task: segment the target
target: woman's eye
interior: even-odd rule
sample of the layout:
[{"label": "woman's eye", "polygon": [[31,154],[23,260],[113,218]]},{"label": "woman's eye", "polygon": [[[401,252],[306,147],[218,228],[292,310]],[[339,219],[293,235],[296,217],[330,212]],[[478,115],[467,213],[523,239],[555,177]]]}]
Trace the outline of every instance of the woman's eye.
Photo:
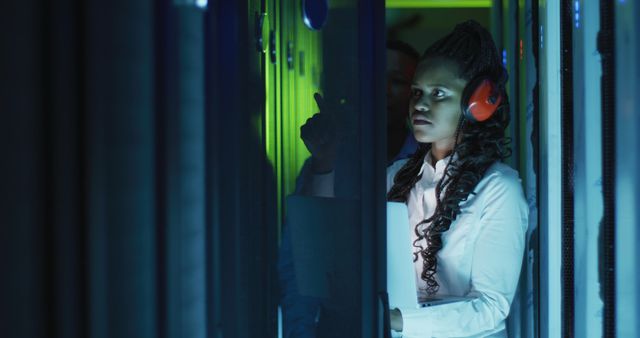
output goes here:
[{"label": "woman's eye", "polygon": [[436,89],[434,91],[433,89],[432,96],[433,96],[437,98],[441,98],[445,96],[445,94],[442,90]]},{"label": "woman's eye", "polygon": [[419,89],[414,89],[416,88],[412,89],[412,96],[415,97],[420,97],[422,95],[422,91]]}]

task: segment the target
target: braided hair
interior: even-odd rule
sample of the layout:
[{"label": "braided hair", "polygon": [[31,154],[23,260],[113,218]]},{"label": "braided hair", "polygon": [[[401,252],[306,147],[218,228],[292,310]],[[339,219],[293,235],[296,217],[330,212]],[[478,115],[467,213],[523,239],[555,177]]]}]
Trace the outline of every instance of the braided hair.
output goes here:
[{"label": "braided hair", "polygon": [[[461,115],[455,135],[455,143],[443,176],[436,186],[437,205],[433,215],[415,225],[416,239],[412,245],[419,250],[414,255],[414,263],[421,256],[423,260],[423,270],[420,278],[426,282],[428,295],[434,295],[440,287],[434,277],[437,270],[437,253],[442,247],[442,234],[447,231],[460,213],[460,204],[467,200],[489,167],[495,163],[504,159],[510,155],[510,139],[505,136],[505,130],[509,122],[508,98],[505,89],[507,74],[501,63],[501,59],[489,32],[478,23],[472,20],[457,25],[453,31],[430,46],[421,57],[421,61],[437,59],[452,61],[458,66],[459,78],[469,81],[480,76],[488,77],[496,84],[502,95],[502,102],[493,116],[484,122],[476,123],[469,122]],[[420,179],[419,173],[431,144],[419,144],[418,150],[398,172],[394,178],[394,183],[387,195],[387,200],[406,203],[411,190]],[[422,239],[426,239],[426,247],[421,244]]]}]

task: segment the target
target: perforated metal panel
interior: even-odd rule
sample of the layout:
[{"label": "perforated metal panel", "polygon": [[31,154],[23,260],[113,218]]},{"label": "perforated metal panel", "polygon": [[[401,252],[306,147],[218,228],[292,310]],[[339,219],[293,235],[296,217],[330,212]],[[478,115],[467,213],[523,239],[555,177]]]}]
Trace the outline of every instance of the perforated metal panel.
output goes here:
[{"label": "perforated metal panel", "polygon": [[604,337],[615,337],[616,333],[616,309],[615,252],[615,164],[616,158],[615,111],[616,107],[615,96],[615,42],[613,1],[602,0],[600,4],[600,24],[601,28],[598,38],[598,49],[602,56],[602,135],[603,139],[602,154],[604,210],[604,215],[601,227],[601,252],[603,263],[601,272],[601,278],[604,300],[603,333]]},{"label": "perforated metal panel", "polygon": [[574,313],[574,218],[574,167],[573,130],[574,126],[573,119],[573,39],[572,35],[573,15],[572,8],[574,3],[569,0],[562,0],[560,9],[561,19],[561,57],[562,97],[561,101],[562,109],[562,159],[561,163],[562,171],[562,291],[562,336],[568,338],[575,336],[574,325],[575,318]]}]

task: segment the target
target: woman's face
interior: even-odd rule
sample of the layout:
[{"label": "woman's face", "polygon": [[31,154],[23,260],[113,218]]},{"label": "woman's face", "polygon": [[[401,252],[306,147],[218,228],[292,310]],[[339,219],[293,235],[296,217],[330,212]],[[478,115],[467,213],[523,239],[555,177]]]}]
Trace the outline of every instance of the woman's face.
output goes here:
[{"label": "woman's face", "polygon": [[455,134],[461,111],[460,105],[462,93],[468,81],[458,76],[458,68],[455,63],[438,58],[436,59],[426,59],[419,63],[412,86],[412,94],[410,102],[410,113],[412,126],[416,140],[422,143],[431,143],[435,146],[441,148],[453,147]]}]

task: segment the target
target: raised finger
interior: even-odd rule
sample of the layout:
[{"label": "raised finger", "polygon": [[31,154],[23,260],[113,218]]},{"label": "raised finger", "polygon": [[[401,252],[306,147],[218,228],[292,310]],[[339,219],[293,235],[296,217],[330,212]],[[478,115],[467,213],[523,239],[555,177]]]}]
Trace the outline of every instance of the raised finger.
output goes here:
[{"label": "raised finger", "polygon": [[314,98],[320,110],[320,112],[323,112],[326,108],[326,103],[324,99],[320,93],[314,93]]}]

